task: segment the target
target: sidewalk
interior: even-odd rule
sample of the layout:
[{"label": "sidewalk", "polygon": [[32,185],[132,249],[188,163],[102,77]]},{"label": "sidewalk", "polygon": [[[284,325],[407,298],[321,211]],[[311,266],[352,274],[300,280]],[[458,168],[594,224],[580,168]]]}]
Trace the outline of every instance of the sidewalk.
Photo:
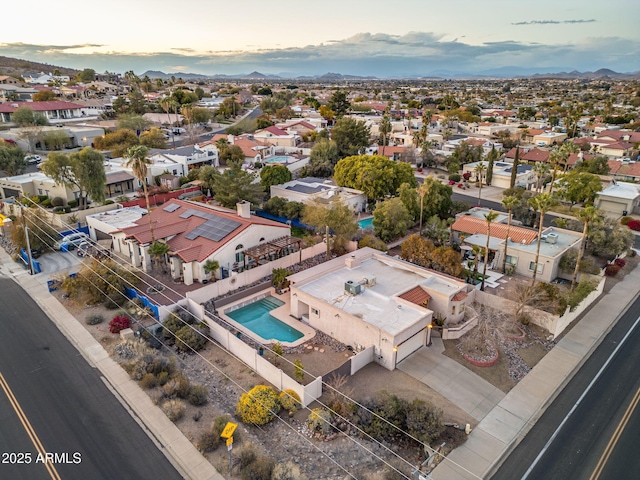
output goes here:
[{"label": "sidewalk", "polygon": [[0,272],[16,281],[34,300],[56,325],[63,334],[78,350],[90,365],[98,369],[106,381],[108,387],[157,446],[185,479],[194,480],[225,480],[195,447],[152,401],[149,397],[107,353],[97,340],[49,293],[47,285],[48,275],[42,274],[31,276],[23,266],[14,262],[4,249],[0,248]]},{"label": "sidewalk", "polygon": [[[621,282],[614,286],[610,292],[604,295],[544,358],[488,413],[471,433],[465,443],[456,449],[437,466],[432,475],[433,480],[473,480],[489,478],[503,461],[524,437],[550,404],[600,343],[613,326],[640,294],[637,287],[640,281],[640,268],[636,268]],[[615,305],[622,307],[616,317],[612,318],[611,308]],[[476,394],[476,400],[482,398]]]}]

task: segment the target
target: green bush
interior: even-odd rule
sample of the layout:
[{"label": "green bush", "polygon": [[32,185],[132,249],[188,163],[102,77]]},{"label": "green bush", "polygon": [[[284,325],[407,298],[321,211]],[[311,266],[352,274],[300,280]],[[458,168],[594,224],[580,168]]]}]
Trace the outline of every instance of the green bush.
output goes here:
[{"label": "green bush", "polygon": [[157,383],[157,379],[155,375],[151,373],[147,373],[140,379],[139,384],[142,388],[147,389],[152,389],[156,387],[158,382]]},{"label": "green bush", "polygon": [[210,452],[216,450],[221,443],[221,439],[220,434],[216,432],[211,429],[206,429],[200,436],[197,442],[198,449],[203,453]]},{"label": "green bush", "polygon": [[456,174],[451,174],[448,176],[448,180],[456,182],[460,182],[461,178],[460,174],[454,173]]},{"label": "green bush", "polygon": [[157,382],[160,386],[164,386],[169,380],[169,373],[167,372],[160,372],[157,376]]},{"label": "green bush", "polygon": [[98,314],[92,314],[88,316],[87,316],[84,322],[88,325],[96,325],[101,323],[104,321],[104,317],[102,315]]},{"label": "green bush", "polygon": [[187,398],[187,399],[191,405],[198,406],[204,405],[207,402],[208,392],[206,388],[202,385],[198,384],[191,384]]},{"label": "green bush", "polygon": [[55,207],[65,206],[64,205],[64,200],[60,197],[55,197],[51,199],[51,205]]},{"label": "green bush", "polygon": [[184,415],[185,411],[185,406],[183,401],[178,399],[172,399],[165,402],[160,406],[162,410],[169,419],[173,422],[175,422],[180,419]]},{"label": "green bush", "polygon": [[77,207],[78,203],[79,202],[75,199],[68,201],[67,204],[68,207],[73,208]]},{"label": "green bush", "polygon": [[280,409],[280,405],[278,401],[278,395],[272,387],[263,385],[259,385],[242,395],[236,407],[236,412],[243,422],[259,425],[263,425],[274,419]]},{"label": "green bush", "polygon": [[47,208],[51,207],[51,201],[48,197],[47,199],[43,200],[40,204],[42,207]]},{"label": "green bush", "polygon": [[202,350],[207,345],[207,340],[203,333],[196,327],[189,325],[185,325],[176,332],[176,347],[181,351],[189,352]]},{"label": "green bush", "polygon": [[623,216],[620,220],[620,224],[624,226],[627,226],[630,221],[633,220],[633,217],[627,216]]},{"label": "green bush", "polygon": [[242,480],[271,480],[273,470],[275,466],[275,462],[272,458],[265,456],[258,456],[255,460],[245,467],[240,469],[240,475]]},{"label": "green bush", "polygon": [[116,203],[113,200],[109,199],[110,200],[106,200],[104,203],[104,205],[110,205]]}]

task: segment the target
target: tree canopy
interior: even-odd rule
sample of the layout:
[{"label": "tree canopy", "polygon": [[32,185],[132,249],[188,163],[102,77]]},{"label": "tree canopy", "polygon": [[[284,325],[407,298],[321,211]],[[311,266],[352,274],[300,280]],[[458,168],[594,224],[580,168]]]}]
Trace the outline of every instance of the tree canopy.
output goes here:
[{"label": "tree canopy", "polygon": [[20,107],[15,110],[11,116],[11,121],[20,127],[35,126],[42,126],[49,125],[49,122],[45,115],[30,108],[31,107]]},{"label": "tree canopy", "polygon": [[71,189],[77,189],[80,209],[85,209],[87,204],[86,199],[87,195],[97,202],[103,202],[105,198],[106,175],[104,168],[104,156],[99,152],[89,147],[85,147],[81,151],[68,154],[53,152],[49,154],[47,160],[41,164],[42,171],[57,183],[66,186]]},{"label": "tree canopy", "polygon": [[327,103],[327,107],[334,112],[336,117],[341,118],[347,113],[351,106],[350,102],[348,101],[346,92],[341,91],[337,90],[332,96]]},{"label": "tree canopy", "polygon": [[0,144],[0,170],[4,171],[9,176],[13,176],[23,174],[26,168],[26,163],[24,159],[24,152],[18,146],[2,141]]},{"label": "tree canopy", "polygon": [[383,156],[377,155],[370,156],[366,155],[345,157],[336,164],[334,175],[334,179],[338,185],[362,190],[370,200],[381,200],[388,196],[395,196],[402,184],[407,183],[414,188],[418,185],[410,164],[395,162]]},{"label": "tree canopy", "polygon": [[97,137],[94,140],[95,147],[99,150],[108,151],[115,157],[120,157],[124,155],[129,148],[139,144],[139,139],[134,131],[127,129],[120,129],[113,132],[107,133],[103,136]]},{"label": "tree canopy", "polygon": [[326,178],[333,175],[335,165],[339,159],[337,145],[334,141],[326,139],[321,139],[311,148],[310,162],[304,169],[301,176],[312,176]]},{"label": "tree canopy", "polygon": [[391,198],[379,203],[376,207],[373,213],[373,225],[376,235],[384,241],[387,242],[395,238],[405,235],[407,230],[413,224],[413,217],[400,198]]},{"label": "tree canopy", "polygon": [[348,156],[357,155],[363,152],[365,148],[369,145],[370,130],[364,121],[359,121],[352,118],[340,118],[331,131],[331,139],[336,142],[338,150],[338,156],[341,158]]},{"label": "tree canopy", "polygon": [[260,173],[260,179],[263,189],[268,193],[271,186],[274,185],[280,185],[290,181],[292,177],[291,173],[285,165],[268,165],[263,167]]},{"label": "tree canopy", "polygon": [[588,202],[592,202],[595,200],[597,193],[603,189],[599,176],[594,174],[575,170],[572,170],[561,177],[557,182],[558,186],[557,194],[564,200],[571,202],[571,207],[577,203]]},{"label": "tree canopy", "polygon": [[315,202],[310,204],[305,205],[301,219],[303,223],[312,227],[320,233],[324,233],[326,226],[335,236],[334,249],[343,247],[355,234],[358,230],[358,225],[354,217],[353,212],[348,206],[336,198],[328,205]]},{"label": "tree canopy", "polygon": [[259,183],[254,183],[255,175],[243,169],[241,161],[230,160],[228,163],[229,168],[222,173],[214,172],[212,176],[212,183],[215,200],[225,207],[230,208],[234,208],[238,202],[245,200],[254,204],[259,203],[264,193],[263,188]]}]

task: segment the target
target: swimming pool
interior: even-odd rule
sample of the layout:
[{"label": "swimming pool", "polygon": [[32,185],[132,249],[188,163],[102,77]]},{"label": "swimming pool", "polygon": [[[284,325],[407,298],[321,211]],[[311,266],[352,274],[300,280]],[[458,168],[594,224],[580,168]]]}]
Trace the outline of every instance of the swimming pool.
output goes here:
[{"label": "swimming pool", "polygon": [[244,327],[266,340],[275,340],[281,342],[293,342],[303,337],[303,333],[288,325],[272,316],[269,312],[285,303],[278,299],[268,295],[267,297],[234,310],[228,311],[224,311],[226,315]]},{"label": "swimming pool", "polygon": [[358,224],[361,229],[365,229],[371,227],[372,227],[373,217],[372,217],[358,221]]},{"label": "swimming pool", "polygon": [[295,159],[294,157],[286,156],[276,156],[265,160],[265,163],[269,163],[288,164],[290,161],[290,159]]}]

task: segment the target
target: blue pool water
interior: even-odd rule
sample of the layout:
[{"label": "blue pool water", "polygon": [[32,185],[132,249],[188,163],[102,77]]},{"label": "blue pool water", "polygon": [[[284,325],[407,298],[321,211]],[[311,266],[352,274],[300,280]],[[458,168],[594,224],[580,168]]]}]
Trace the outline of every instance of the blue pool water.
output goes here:
[{"label": "blue pool water", "polygon": [[280,306],[285,303],[273,297],[269,296],[263,299],[229,312],[225,312],[229,317],[266,340],[272,339],[283,342],[292,342],[303,337],[302,333],[270,315],[270,311]]},{"label": "blue pool water", "polygon": [[372,217],[358,221],[358,225],[359,225],[361,229],[365,229],[369,227],[372,227],[373,217]]},{"label": "blue pool water", "polygon": [[266,163],[270,163],[287,164],[289,160],[292,157],[286,156],[276,156],[269,159],[265,160]]}]

